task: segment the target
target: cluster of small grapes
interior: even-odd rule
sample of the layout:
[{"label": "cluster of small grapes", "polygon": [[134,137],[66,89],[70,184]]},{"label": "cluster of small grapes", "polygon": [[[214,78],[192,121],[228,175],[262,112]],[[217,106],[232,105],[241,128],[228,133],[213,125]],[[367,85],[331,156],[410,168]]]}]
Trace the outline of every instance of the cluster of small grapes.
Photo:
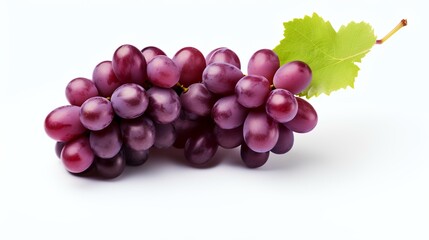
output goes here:
[{"label": "cluster of small grapes", "polygon": [[304,133],[313,129],[317,122],[317,115],[313,107],[305,100],[296,96],[309,85],[312,75],[310,68],[306,63],[298,61],[289,62],[280,67],[279,58],[272,50],[262,49],[253,54],[248,64],[248,75],[242,74],[239,57],[229,48],[216,48],[205,57],[199,50],[192,47],[186,47],[180,50],[171,58],[158,48],[151,46],[140,50],[131,45],[122,45],[114,52],[112,60],[100,62],[94,69],[92,79],[76,78],[69,82],[66,88],[66,97],[70,105],[58,107],[48,114],[44,123],[46,133],[56,141],[56,153],[70,173],[80,173],[93,169],[99,177],[115,178],[123,172],[126,165],[135,166],[141,165],[147,161],[151,148],[167,148],[172,147],[184,149],[185,158],[192,166],[205,166],[210,163],[219,146],[229,149],[241,146],[241,156],[245,165],[251,168],[261,167],[268,159],[269,153],[284,154],[292,148],[294,139],[293,132]]}]

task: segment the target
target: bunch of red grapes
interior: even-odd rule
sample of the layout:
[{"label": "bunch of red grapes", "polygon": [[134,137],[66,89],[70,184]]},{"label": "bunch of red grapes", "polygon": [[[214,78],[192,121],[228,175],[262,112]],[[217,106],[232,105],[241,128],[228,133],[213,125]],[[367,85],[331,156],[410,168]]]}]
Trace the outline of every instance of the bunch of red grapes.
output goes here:
[{"label": "bunch of red grapes", "polygon": [[92,80],[85,78],[75,78],[68,83],[65,94],[70,105],[58,107],[48,114],[44,123],[46,133],[56,141],[56,152],[68,172],[79,174],[91,169],[101,178],[115,178],[123,172],[126,166],[139,166],[147,161],[151,149],[176,148],[183,149],[185,158],[191,166],[202,167],[209,165],[219,146],[228,149],[239,147],[242,160],[247,167],[256,168],[266,164],[270,153],[284,154],[292,148],[294,140],[293,132],[304,133],[311,131],[317,125],[317,113],[309,102],[297,96],[311,83],[312,71],[306,63],[299,61],[293,61],[280,66],[279,58],[272,50],[262,49],[254,53],[248,62],[247,75],[243,74],[238,56],[230,49],[222,47],[213,50],[205,57],[197,48],[187,47],[180,50],[170,59],[160,48],[150,46],[141,50],[129,44],[120,46],[114,53],[112,60],[104,61],[98,64],[93,71]]}]

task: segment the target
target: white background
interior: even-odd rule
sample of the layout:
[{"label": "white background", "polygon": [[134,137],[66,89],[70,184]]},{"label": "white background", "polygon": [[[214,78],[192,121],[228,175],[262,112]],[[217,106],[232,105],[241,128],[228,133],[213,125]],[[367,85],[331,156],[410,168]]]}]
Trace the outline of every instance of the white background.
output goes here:
[{"label": "white background", "polygon": [[[316,1],[237,1],[108,1],[78,0],[67,3],[44,0],[40,1],[2,1],[0,8],[1,39],[0,54],[0,105],[2,122],[0,126],[0,239],[300,239],[414,239],[429,239],[429,221],[428,92],[428,19],[425,7],[416,1]],[[244,70],[251,53],[262,48],[274,48],[283,36],[282,22],[314,12],[329,20],[336,29],[350,21],[366,21],[372,24],[378,36],[384,35],[403,18],[408,18],[409,25],[381,46],[375,46],[363,60],[354,90],[348,89],[309,100],[319,113],[319,124],[313,132],[296,136],[295,147],[285,156],[272,155],[264,167],[254,170],[247,169],[240,162],[238,150],[221,151],[215,156],[224,160],[219,165],[208,169],[195,169],[177,163],[174,158],[183,158],[179,150],[154,153],[148,163],[138,168],[127,168],[122,176],[109,182],[75,177],[66,172],[54,152],[54,141],[47,137],[43,128],[44,118],[51,110],[66,103],[64,92],[66,84],[75,77],[91,77],[94,66],[100,61],[110,59],[118,45],[129,43],[141,48],[150,45],[158,46],[171,56],[182,47],[195,46],[205,54],[216,47],[227,46],[240,55]]]}]

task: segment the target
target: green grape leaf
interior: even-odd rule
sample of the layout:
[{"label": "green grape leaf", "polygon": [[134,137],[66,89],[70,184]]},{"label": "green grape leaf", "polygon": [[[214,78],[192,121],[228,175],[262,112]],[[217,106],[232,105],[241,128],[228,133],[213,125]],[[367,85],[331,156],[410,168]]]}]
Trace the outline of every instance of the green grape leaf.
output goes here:
[{"label": "green grape leaf", "polygon": [[341,26],[337,33],[329,21],[325,20],[315,13],[311,17],[307,16],[284,23],[284,38],[274,50],[279,57],[281,65],[291,61],[298,60],[305,62],[311,67],[313,76],[310,84],[300,95],[309,98],[324,93],[328,95],[333,91],[348,87],[354,87],[354,81],[358,74],[359,68],[356,64],[368,53],[377,40],[373,29],[368,23],[362,22],[351,22],[346,26]]}]

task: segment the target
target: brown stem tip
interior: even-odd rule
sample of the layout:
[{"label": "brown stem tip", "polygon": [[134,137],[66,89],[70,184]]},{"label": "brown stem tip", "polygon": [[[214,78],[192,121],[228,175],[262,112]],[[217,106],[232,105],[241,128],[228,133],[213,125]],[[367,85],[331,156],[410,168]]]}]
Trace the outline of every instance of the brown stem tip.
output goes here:
[{"label": "brown stem tip", "polygon": [[400,29],[408,24],[407,19],[402,19],[395,27],[394,29],[393,29],[381,39],[376,40],[376,44],[381,44],[383,43],[394,34]]}]

